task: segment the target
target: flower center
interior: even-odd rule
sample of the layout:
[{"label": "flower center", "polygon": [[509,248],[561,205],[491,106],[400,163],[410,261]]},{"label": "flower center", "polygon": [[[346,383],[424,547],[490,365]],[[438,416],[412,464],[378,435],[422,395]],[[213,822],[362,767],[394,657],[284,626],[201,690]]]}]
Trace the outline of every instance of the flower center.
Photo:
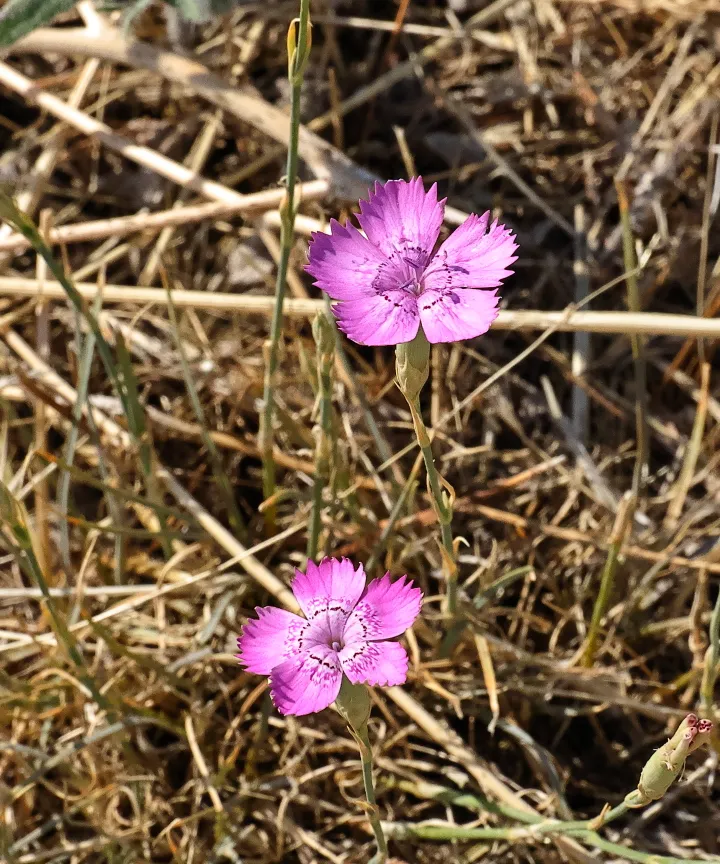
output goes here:
[{"label": "flower center", "polygon": [[331,647],[333,651],[338,652],[344,647],[341,641],[337,641],[333,640],[331,644]]},{"label": "flower center", "polygon": [[410,247],[400,257],[406,273],[406,280],[402,287],[417,296],[423,291],[422,281],[423,272],[426,265],[427,254],[426,251],[417,247]]},{"label": "flower center", "polygon": [[412,277],[398,287],[402,290],[412,294],[415,296],[419,296],[422,292],[422,285],[417,277]]}]

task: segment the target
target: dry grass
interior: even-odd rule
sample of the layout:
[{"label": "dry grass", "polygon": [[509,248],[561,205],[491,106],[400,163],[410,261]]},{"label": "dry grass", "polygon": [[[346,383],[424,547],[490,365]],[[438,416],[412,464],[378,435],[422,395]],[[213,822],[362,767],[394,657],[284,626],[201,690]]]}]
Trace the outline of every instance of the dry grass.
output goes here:
[{"label": "dry grass", "polygon": [[[317,379],[308,298],[319,299],[302,272],[308,231],[348,212],[369,178],[421,174],[449,197],[449,227],[471,211],[495,210],[518,234],[521,258],[502,295],[507,329],[436,351],[424,408],[441,469],[458,494],[453,532],[468,540],[460,555],[460,582],[470,623],[451,660],[436,660],[442,590],[435,521],[411,440],[411,418],[394,386],[392,353],[342,342],[333,384],[335,496],[322,511],[321,549],[414,577],[427,594],[422,618],[408,638],[412,673],[405,689],[376,692],[373,719],[380,809],[386,822],[450,821],[488,827],[514,824],[511,818],[450,803],[427,783],[561,819],[590,818],[631,791],[646,759],[688,709],[714,713],[714,678],[704,666],[720,573],[720,391],[712,320],[700,340],[677,316],[715,315],[720,304],[716,173],[720,46],[717,2],[498,0],[487,6],[433,2],[328,4],[313,0],[314,50],[306,76],[302,179],[307,185],[288,285],[299,314],[287,315],[278,395],[278,535],[264,537],[257,430],[269,305],[278,251],[276,210],[286,128],[285,31],[296,5],[252,3],[171,46],[158,14],[145,14],[137,31],[149,46],[138,52],[120,32],[94,37],[95,11],[86,3],[63,20],[70,31],[37,31],[0,63],[0,173],[26,208],[34,212],[85,295],[112,301],[96,313],[122,373],[133,369],[147,430],[129,424],[100,361],[89,354],[87,331],[22,239],[0,232],[0,480],[13,493],[0,498],[0,855],[9,862],[365,862],[372,850],[355,747],[339,716],[282,719],[271,709],[264,680],[240,671],[233,657],[235,636],[256,604],[294,602],[286,586],[306,547],[314,468]],[[660,802],[601,829],[604,838],[651,856],[720,860],[715,750],[692,759],[684,779]],[[582,860],[623,857],[615,850],[584,852],[579,839],[510,836],[455,845],[406,838],[391,841],[400,862]],[[586,668],[587,640],[619,503],[634,481],[636,400],[630,332],[635,332],[647,366],[648,467]],[[627,192],[638,293],[646,327],[633,331],[633,318],[568,334],[569,307],[609,284],[588,306],[618,314],[627,308],[617,179]],[[205,443],[211,436],[246,529],[234,535]],[[82,398],[73,466],[65,463],[76,398],[87,381],[91,411]],[[193,411],[178,345],[187,359],[204,420]],[[177,291],[177,329],[168,313],[165,285]],[[46,586],[27,572],[26,538]]]}]

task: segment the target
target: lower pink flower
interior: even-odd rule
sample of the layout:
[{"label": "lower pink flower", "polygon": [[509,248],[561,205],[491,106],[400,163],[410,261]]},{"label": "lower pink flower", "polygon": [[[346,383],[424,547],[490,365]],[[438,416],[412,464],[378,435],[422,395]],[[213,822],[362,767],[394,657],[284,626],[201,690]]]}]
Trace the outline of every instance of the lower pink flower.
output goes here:
[{"label": "lower pink flower", "polygon": [[282,714],[305,715],[323,710],[336,700],[344,674],[353,684],[396,685],[404,683],[407,677],[408,659],[404,647],[390,640],[409,628],[419,614],[423,594],[405,575],[392,583],[389,573],[365,586],[366,578],[362,564],[355,568],[349,560],[327,558],[318,565],[308,561],[307,573],[297,572],[291,588],[306,618],[275,607],[256,608],[258,619],[247,622],[238,641],[238,658],[248,671],[269,676],[272,700]]}]

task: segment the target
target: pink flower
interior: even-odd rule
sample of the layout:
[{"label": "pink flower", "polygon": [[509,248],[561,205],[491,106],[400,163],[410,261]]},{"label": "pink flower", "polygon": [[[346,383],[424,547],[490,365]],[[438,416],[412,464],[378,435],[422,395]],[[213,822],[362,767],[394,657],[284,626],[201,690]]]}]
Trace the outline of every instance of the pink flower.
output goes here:
[{"label": "pink flower", "polygon": [[398,636],[411,626],[421,610],[422,593],[404,576],[392,583],[389,573],[365,586],[365,573],[361,564],[355,569],[349,560],[327,558],[318,565],[308,561],[306,574],[298,571],[291,587],[306,618],[275,607],[256,608],[258,619],[247,622],[238,641],[238,658],[248,671],[269,676],[272,700],[282,714],[303,715],[323,710],[336,700],[344,674],[353,684],[396,685],[406,682],[408,655],[399,643],[388,640]]},{"label": "pink flower", "polygon": [[496,221],[489,224],[490,214],[472,215],[433,253],[443,220],[445,199],[438,203],[436,183],[425,193],[421,177],[408,181],[391,181],[377,185],[367,201],[360,201],[358,220],[366,236],[350,224],[343,227],[335,220],[331,220],[331,233],[315,232],[311,241],[307,271],[314,277],[316,285],[338,302],[333,308],[340,328],[351,340],[368,345],[392,345],[412,341],[421,325],[429,343],[448,342],[471,338],[486,333],[497,314],[497,294],[495,290],[512,271],[507,268],[516,260],[514,234]]}]

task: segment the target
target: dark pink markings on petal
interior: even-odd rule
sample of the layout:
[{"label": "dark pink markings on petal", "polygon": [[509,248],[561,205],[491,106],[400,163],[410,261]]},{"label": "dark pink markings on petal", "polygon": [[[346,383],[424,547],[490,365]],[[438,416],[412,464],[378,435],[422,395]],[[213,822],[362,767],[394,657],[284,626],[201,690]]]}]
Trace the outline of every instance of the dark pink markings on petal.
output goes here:
[{"label": "dark pink markings on petal", "polygon": [[297,569],[291,588],[302,610],[308,619],[312,619],[320,609],[327,610],[330,605],[341,607],[346,613],[350,612],[365,589],[365,574],[362,565],[355,566],[350,560],[325,558],[318,566],[313,561],[308,561],[305,574]]},{"label": "dark pink markings on petal", "polygon": [[356,301],[373,294],[373,283],[377,278],[381,268],[386,264],[387,257],[352,225],[343,226],[335,220],[331,220],[331,234],[316,231],[312,236],[309,248],[309,262],[305,269],[315,278],[315,284],[333,299],[347,301]]},{"label": "dark pink markings on petal", "polygon": [[422,592],[405,576],[393,582],[388,574],[371,582],[348,619],[344,633],[345,644],[365,640],[389,639],[398,636],[411,626],[419,614],[422,602]]},{"label": "dark pink markings on petal", "polygon": [[423,279],[423,289],[441,291],[448,288],[468,288],[483,289],[499,287],[504,279],[513,272],[508,268],[516,259],[514,253],[517,248],[514,233],[496,222],[489,226],[489,212],[480,217],[473,214],[445,240],[427,266]]},{"label": "dark pink markings on petal", "polygon": [[358,343],[372,346],[395,345],[412,340],[418,332],[420,321],[417,296],[402,288],[385,290],[375,295],[372,299],[349,303],[336,304],[333,308],[339,327],[350,339]]},{"label": "dark pink markings on petal", "polygon": [[419,299],[420,317],[425,334],[429,342],[434,343],[459,341],[476,337],[488,331],[497,316],[499,299],[496,291],[467,288],[444,288],[423,291]]},{"label": "dark pink markings on petal", "polygon": [[307,625],[305,620],[285,610],[271,607],[265,608],[256,608],[257,619],[249,619],[244,626],[242,633],[237,639],[239,651],[238,658],[248,671],[258,674],[267,675],[278,665],[288,658],[301,652],[302,635]]},{"label": "dark pink markings on petal", "polygon": [[331,649],[323,646],[317,646],[301,657],[294,657],[275,667],[270,675],[270,686],[271,698],[281,714],[302,716],[323,710],[335,701],[341,685],[342,673],[337,653]]},{"label": "dark pink markings on petal", "polygon": [[359,642],[347,644],[339,653],[339,660],[343,671],[352,683],[364,683],[374,686],[392,686],[404,683],[407,677],[408,658],[404,647],[397,642],[380,641],[378,642]]},{"label": "dark pink markings on petal", "polygon": [[358,220],[369,240],[389,257],[395,252],[402,252],[407,249],[421,250],[426,261],[437,241],[444,216],[444,201],[437,200],[437,187],[434,183],[429,190],[425,191],[422,179],[418,177],[409,181],[391,180],[384,184],[376,183],[367,200],[359,202],[360,210]]}]

